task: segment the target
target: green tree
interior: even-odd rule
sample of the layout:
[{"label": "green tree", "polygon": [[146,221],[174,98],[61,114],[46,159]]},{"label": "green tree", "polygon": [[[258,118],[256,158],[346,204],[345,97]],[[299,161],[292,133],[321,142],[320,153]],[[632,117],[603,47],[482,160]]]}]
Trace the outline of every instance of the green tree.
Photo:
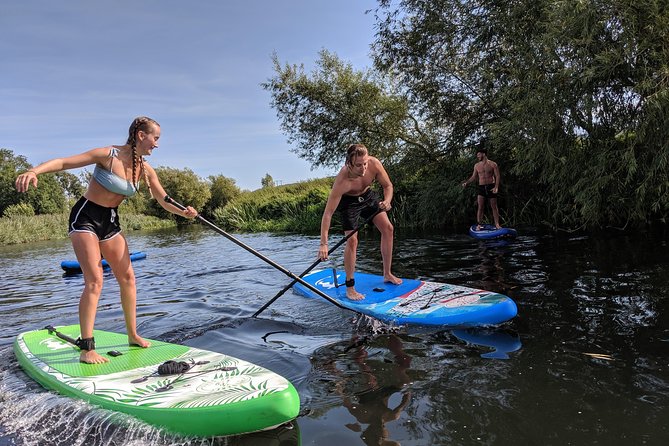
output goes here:
[{"label": "green tree", "polygon": [[347,147],[352,143],[361,142],[367,145],[376,156],[387,162],[395,162],[412,149],[424,150],[434,144],[429,134],[410,112],[406,96],[397,91],[393,91],[390,80],[371,71],[355,71],[350,64],[344,63],[334,54],[322,49],[313,73],[305,74],[303,66],[291,65],[281,65],[276,54],[273,58],[275,75],[262,85],[272,96],[271,104],[276,110],[282,128],[288,137],[288,142],[295,145],[294,152],[314,166],[337,167],[341,165]]},{"label": "green tree", "polygon": [[8,149],[0,149],[0,216],[8,206],[24,203],[28,204],[34,209],[37,214],[43,214],[56,213],[64,211],[66,204],[65,193],[54,174],[50,174],[40,175],[37,190],[31,187],[27,193],[23,194],[16,193],[15,184],[15,180],[19,173],[29,170],[32,166],[27,162],[26,158],[20,155],[14,155],[12,151]]},{"label": "green tree", "polygon": [[24,156],[15,156],[11,150],[7,149],[0,149],[0,216],[8,206],[20,203],[20,197],[15,188],[15,182],[17,174],[29,169],[30,165]]},{"label": "green tree", "polygon": [[666,217],[669,210],[669,182],[669,126],[665,125],[669,109],[669,48],[666,34],[669,24],[667,1],[592,0],[588,1],[518,0],[449,1],[381,0],[377,15],[378,34],[374,46],[375,67],[382,72],[402,73],[398,78],[410,95],[412,104],[443,138],[446,153],[455,158],[484,137],[492,143],[497,162],[506,167],[507,190],[518,205],[517,215],[535,222],[540,219],[554,226],[579,227],[639,223],[655,215]]},{"label": "green tree", "polygon": [[56,179],[65,193],[67,198],[70,199],[76,198],[77,199],[83,195],[86,191],[86,187],[82,183],[78,176],[66,171],[62,171],[54,174]]},{"label": "green tree", "polygon": [[[187,168],[183,170],[161,166],[155,169],[161,183],[167,194],[179,202],[186,206],[190,205],[199,211],[205,208],[205,204],[211,199],[211,192],[208,184],[194,173],[193,171]],[[164,210],[155,200],[151,200],[146,213],[162,218],[171,219],[176,219],[177,216]],[[143,193],[147,193],[146,188],[142,187]]]},{"label": "green tree", "polygon": [[239,196],[241,192],[234,179],[226,177],[222,175],[217,175],[213,176],[209,176],[210,189],[211,197],[204,208],[203,212],[209,216],[213,215],[216,210],[224,207],[232,200]]},{"label": "green tree", "polygon": [[275,183],[273,178],[268,172],[261,180],[261,184],[262,188],[268,188],[275,187]]}]

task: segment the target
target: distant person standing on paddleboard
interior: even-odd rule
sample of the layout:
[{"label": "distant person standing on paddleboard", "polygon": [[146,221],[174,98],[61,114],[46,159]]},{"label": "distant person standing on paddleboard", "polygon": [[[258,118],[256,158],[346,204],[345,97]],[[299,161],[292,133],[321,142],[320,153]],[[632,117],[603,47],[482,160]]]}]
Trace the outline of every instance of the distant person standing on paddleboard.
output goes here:
[{"label": "distant person standing on paddleboard", "polygon": [[39,174],[55,172],[96,164],[86,193],[73,207],[70,214],[68,231],[77,259],[81,266],[84,278],[84,287],[79,304],[79,316],[81,337],[77,344],[81,348],[80,361],[86,363],[103,363],[109,360],[96,352],[93,331],[97,307],[103,284],[102,256],[108,262],[119,284],[129,344],[146,348],[151,344],[139,336],[136,325],[136,284],[126,239],[121,234],[118,213],[118,207],[126,197],[130,197],[138,191],[140,179],[144,179],[152,196],[169,212],[189,218],[197,217],[197,211],[190,206],[184,211],[164,201],[165,192],[155,171],[143,158],[157,148],[160,135],[160,126],[155,120],[145,117],[138,117],[131,123],[128,140],[125,145],[97,148],[69,157],[52,159],[19,175],[16,180],[16,191],[26,192],[30,186],[37,187]]},{"label": "distant person standing on paddleboard", "polygon": [[466,187],[468,183],[478,180],[477,199],[477,230],[481,230],[486,199],[489,201],[493,216],[495,227],[498,229],[502,228],[499,222],[499,213],[497,203],[497,195],[501,179],[500,172],[497,163],[487,158],[487,148],[478,148],[476,154],[478,161],[475,165],[472,176],[462,183],[462,188]]},{"label": "distant person standing on paddleboard", "polygon": [[[366,147],[361,144],[353,144],[348,147],[345,165],[336,177],[322,217],[320,246],[318,255],[321,260],[328,260],[328,235],[332,217],[335,211],[340,211],[343,228],[347,237],[357,226],[359,217],[368,218],[380,209],[385,212],[379,212],[372,220],[381,233],[381,249],[384,281],[399,285],[402,281],[391,273],[394,230],[386,212],[390,210],[393,196],[393,186],[386,171],[378,159],[369,155]],[[346,276],[346,296],[352,300],[361,300],[365,297],[355,290],[354,274],[357,254],[358,237],[356,233],[347,240],[344,255],[344,265]],[[376,180],[383,188],[383,199],[379,200],[378,194],[371,190],[371,184]]]}]

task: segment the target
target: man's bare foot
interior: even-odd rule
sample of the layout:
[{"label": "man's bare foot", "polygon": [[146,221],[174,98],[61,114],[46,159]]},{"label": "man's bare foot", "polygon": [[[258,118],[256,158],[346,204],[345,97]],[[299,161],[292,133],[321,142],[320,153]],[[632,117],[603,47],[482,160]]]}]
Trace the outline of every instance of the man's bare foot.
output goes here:
[{"label": "man's bare foot", "polygon": [[483,229],[483,225],[482,224],[478,224],[476,228],[476,231],[481,231]]},{"label": "man's bare foot", "polygon": [[390,274],[385,276],[384,277],[384,282],[392,283],[393,284],[398,285],[402,283],[403,281],[402,279],[397,277],[392,274]]},{"label": "man's bare foot", "polygon": [[496,227],[496,229],[502,229],[502,226],[498,224],[494,227]]},{"label": "man's bare foot", "polygon": [[81,350],[80,357],[80,362],[91,364],[99,364],[109,362],[109,359],[104,357],[100,355],[94,350]]},{"label": "man's bare foot", "polygon": [[366,297],[364,295],[359,293],[352,287],[347,287],[346,293],[346,297],[351,300],[356,301],[362,300]]},{"label": "man's bare foot", "polygon": [[135,336],[128,336],[128,344],[131,346],[138,346],[144,348],[148,348],[151,344],[150,342],[145,340],[139,336],[137,335]]}]

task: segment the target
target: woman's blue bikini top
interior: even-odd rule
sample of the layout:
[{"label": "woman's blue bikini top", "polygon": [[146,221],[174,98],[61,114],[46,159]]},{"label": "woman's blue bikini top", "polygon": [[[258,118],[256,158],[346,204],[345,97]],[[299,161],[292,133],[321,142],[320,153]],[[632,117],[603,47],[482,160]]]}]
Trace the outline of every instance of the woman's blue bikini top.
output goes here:
[{"label": "woman's blue bikini top", "polygon": [[120,177],[111,171],[111,164],[113,163],[113,159],[118,157],[118,148],[114,147],[111,147],[109,156],[110,160],[110,170],[107,170],[96,165],[92,175],[95,180],[108,191],[129,197],[134,195],[139,187],[139,182],[133,186],[133,183],[124,178]]}]

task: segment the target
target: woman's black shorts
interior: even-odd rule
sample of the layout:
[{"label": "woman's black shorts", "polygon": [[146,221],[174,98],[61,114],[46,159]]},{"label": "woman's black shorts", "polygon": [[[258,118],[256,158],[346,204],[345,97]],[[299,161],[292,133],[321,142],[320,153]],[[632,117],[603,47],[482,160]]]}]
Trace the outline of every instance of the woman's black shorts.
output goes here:
[{"label": "woman's black shorts", "polygon": [[108,208],[97,204],[83,197],[77,201],[70,212],[68,236],[75,232],[89,232],[94,234],[98,237],[99,241],[105,241],[112,238],[121,232],[121,229],[118,218],[118,208]]}]

